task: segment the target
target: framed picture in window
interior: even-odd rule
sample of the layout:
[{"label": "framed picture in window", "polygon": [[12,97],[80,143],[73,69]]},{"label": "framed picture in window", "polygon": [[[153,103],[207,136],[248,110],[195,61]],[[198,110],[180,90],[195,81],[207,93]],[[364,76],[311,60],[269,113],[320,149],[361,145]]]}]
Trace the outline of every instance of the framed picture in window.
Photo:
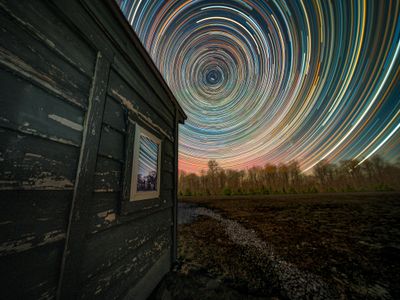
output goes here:
[{"label": "framed picture in window", "polygon": [[147,130],[137,124],[136,123],[135,128],[133,151],[132,169],[129,201],[133,201],[158,198],[160,194],[160,176],[161,154],[161,140]]}]

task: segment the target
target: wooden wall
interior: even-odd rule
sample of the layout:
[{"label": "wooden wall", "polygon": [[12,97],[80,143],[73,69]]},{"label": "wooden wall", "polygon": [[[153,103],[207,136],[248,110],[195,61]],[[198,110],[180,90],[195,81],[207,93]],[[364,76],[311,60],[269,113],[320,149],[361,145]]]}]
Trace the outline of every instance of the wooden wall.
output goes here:
[{"label": "wooden wall", "polygon": [[[139,45],[136,37],[128,29],[114,1],[78,1],[0,0],[0,199],[0,267],[2,275],[0,298],[14,299],[81,298],[117,299],[126,296],[145,297],[168,269],[175,257],[176,180],[177,144],[177,123],[185,118],[170,93]],[[132,137],[132,125],[139,124],[162,137],[161,191],[158,199],[126,202],[123,190],[127,183],[126,172],[130,154],[126,149]],[[140,280],[147,274],[159,274],[146,279],[146,283]]]}]

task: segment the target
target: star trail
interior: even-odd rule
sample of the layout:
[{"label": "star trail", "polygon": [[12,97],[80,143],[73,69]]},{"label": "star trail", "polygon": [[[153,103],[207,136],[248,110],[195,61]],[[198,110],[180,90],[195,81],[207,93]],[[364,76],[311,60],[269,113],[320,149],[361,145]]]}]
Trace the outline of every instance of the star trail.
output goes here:
[{"label": "star trail", "polygon": [[400,46],[400,1],[329,1],[325,0],[281,1],[205,1],[117,0],[124,14],[152,58],[188,117],[185,125],[179,129],[179,166],[181,170],[197,172],[206,168],[208,160],[215,159],[225,168],[241,169],[267,163],[275,164],[297,160],[305,173],[323,159],[334,162],[344,159],[356,159],[362,162],[375,154],[382,155],[387,161],[396,161],[400,155],[400,86],[399,82]]}]

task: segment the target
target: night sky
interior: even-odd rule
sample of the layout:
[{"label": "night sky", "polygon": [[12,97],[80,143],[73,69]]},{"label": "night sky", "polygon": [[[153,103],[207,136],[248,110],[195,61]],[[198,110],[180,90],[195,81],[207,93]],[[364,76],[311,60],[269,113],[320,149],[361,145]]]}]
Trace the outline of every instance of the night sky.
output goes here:
[{"label": "night sky", "polygon": [[222,167],[238,169],[271,163],[275,164],[298,160],[303,171],[308,171],[322,159],[335,162],[345,159],[357,159],[361,161],[375,154],[379,154],[388,161],[396,162],[400,155],[400,39],[400,1],[379,0],[365,1],[350,0],[256,1],[204,1],[118,0],[120,7],[152,58],[188,117],[185,125],[181,126],[179,134],[179,169],[188,171],[207,169],[207,160],[216,159]]}]

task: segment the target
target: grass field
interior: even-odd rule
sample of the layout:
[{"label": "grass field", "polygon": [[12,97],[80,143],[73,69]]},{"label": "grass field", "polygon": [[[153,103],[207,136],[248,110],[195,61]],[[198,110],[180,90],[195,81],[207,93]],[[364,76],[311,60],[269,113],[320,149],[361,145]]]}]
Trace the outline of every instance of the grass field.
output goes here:
[{"label": "grass field", "polygon": [[179,293],[172,293],[172,299],[245,299],[286,298],[299,299],[303,298],[372,299],[400,299],[400,193],[350,193],[348,194],[325,194],[252,197],[186,198],[181,199],[181,214],[185,212],[191,216],[179,226],[179,256],[180,264],[175,273],[169,277],[169,286]]}]

